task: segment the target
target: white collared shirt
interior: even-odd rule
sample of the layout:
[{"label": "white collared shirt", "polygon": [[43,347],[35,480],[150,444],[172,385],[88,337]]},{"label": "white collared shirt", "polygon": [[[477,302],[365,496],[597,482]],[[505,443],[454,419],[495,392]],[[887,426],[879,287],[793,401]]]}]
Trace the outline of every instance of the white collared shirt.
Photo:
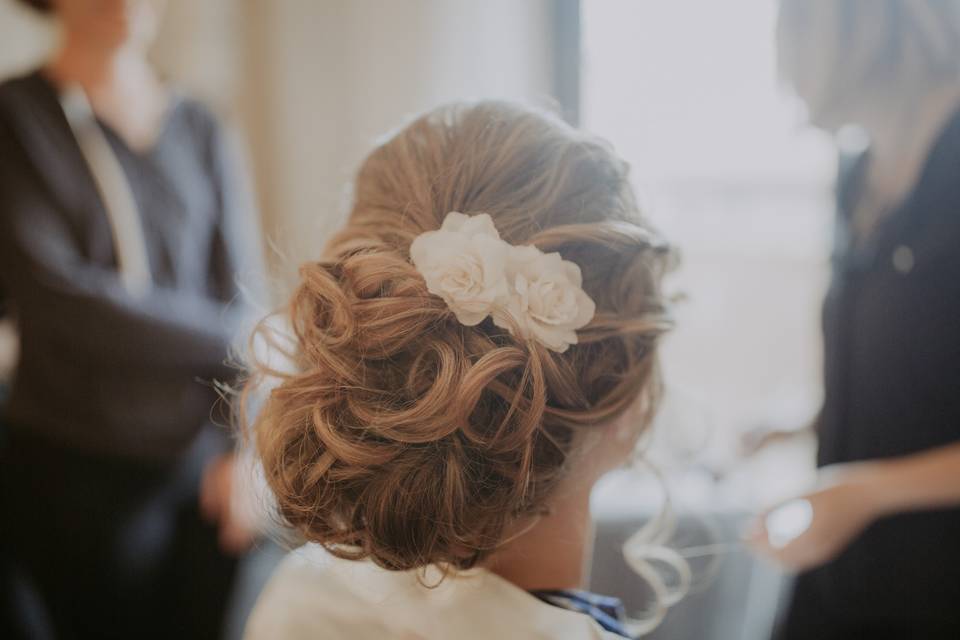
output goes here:
[{"label": "white collared shirt", "polygon": [[[381,640],[394,638],[408,640],[463,640],[480,639],[623,640],[619,636],[605,631],[589,616],[547,604],[488,570],[475,569],[449,576],[437,586],[428,589],[418,578],[418,572],[391,572],[378,567],[370,561],[351,561],[334,558],[317,545],[307,545],[290,553],[280,565],[261,595],[249,619],[244,640]],[[439,570],[427,571],[426,584],[435,584]]]},{"label": "white collared shirt", "polygon": [[99,125],[85,93],[79,87],[75,86],[67,89],[61,97],[61,105],[68,123],[91,173],[100,196],[111,228],[120,276],[129,292],[135,295],[143,295],[151,285],[152,278],[139,208],[124,170]]}]

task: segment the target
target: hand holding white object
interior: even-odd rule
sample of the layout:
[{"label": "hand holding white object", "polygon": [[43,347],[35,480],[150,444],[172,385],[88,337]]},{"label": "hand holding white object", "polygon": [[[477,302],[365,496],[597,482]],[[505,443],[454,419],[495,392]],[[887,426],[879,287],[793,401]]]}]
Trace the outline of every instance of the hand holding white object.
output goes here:
[{"label": "hand holding white object", "polygon": [[868,464],[853,464],[826,468],[821,471],[817,489],[807,494],[780,504],[756,519],[748,529],[745,537],[748,544],[755,552],[773,560],[787,570],[800,572],[820,566],[834,559],[865,529],[883,513],[882,502],[878,495],[872,466]]}]

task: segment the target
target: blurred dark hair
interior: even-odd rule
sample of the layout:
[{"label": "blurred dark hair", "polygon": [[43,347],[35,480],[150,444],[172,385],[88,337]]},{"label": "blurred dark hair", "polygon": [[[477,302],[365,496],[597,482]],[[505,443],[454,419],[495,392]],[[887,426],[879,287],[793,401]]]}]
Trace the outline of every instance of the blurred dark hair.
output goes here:
[{"label": "blurred dark hair", "polygon": [[53,5],[52,0],[18,0],[20,3],[38,11],[45,13],[51,13],[53,10]]}]

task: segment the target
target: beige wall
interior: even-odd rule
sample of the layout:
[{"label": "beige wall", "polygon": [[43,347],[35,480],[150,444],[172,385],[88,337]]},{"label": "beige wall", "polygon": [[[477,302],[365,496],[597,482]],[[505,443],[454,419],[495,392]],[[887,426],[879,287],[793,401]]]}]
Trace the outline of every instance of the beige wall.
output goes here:
[{"label": "beige wall", "polygon": [[242,66],[247,78],[243,103],[254,145],[267,228],[287,255],[279,272],[289,274],[300,260],[317,256],[324,237],[345,209],[347,186],[353,170],[378,137],[415,113],[449,100],[485,97],[510,97],[543,103],[550,92],[549,2],[542,0],[518,2],[514,0],[343,0],[337,1],[293,0],[271,3],[247,0],[246,58]]},{"label": "beige wall", "polygon": [[[343,213],[350,175],[376,138],[418,112],[449,100],[489,97],[515,98],[541,104],[550,102],[551,86],[550,0],[169,0],[167,16],[153,55],[159,67],[177,83],[207,101],[240,127],[249,144],[268,237],[284,258],[272,260],[282,280],[289,281],[299,261],[317,256],[324,237]],[[5,76],[38,64],[55,40],[55,30],[11,0],[0,0],[0,75]]]}]

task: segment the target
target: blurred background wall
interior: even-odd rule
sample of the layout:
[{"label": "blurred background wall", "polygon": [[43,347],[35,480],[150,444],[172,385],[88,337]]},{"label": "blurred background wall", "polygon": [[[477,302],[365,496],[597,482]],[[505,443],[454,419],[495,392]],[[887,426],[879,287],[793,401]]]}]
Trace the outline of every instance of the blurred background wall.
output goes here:
[{"label": "blurred background wall", "polygon": [[[251,139],[268,224],[292,259],[316,255],[319,240],[345,209],[346,185],[359,162],[380,134],[399,125],[404,118],[448,100],[482,97],[509,97],[541,102],[550,94],[549,27],[548,2],[417,0],[413,2],[378,2],[374,0],[319,2],[304,0],[266,3],[249,0],[244,4],[246,21],[240,89]],[[289,262],[279,272],[289,274]]]}]

